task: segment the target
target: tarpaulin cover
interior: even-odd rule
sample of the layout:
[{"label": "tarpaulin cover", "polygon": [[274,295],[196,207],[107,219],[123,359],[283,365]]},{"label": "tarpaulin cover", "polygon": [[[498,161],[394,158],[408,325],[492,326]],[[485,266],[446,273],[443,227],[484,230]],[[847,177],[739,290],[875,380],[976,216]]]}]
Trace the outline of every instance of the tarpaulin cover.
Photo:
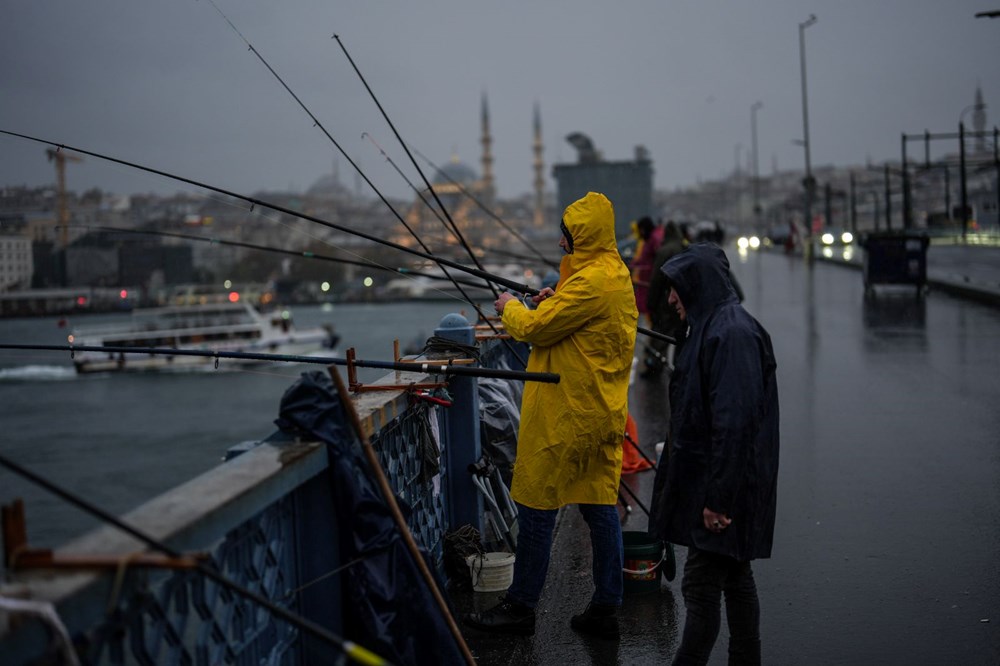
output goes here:
[{"label": "tarpaulin cover", "polygon": [[[327,444],[330,458],[330,474],[342,562],[361,561],[350,566],[343,577],[346,598],[343,604],[346,637],[396,664],[444,664],[461,663],[465,660],[443,615],[395,523],[344,411],[331,378],[323,371],[304,372],[283,396],[276,425],[286,434],[309,435]],[[409,508],[398,496],[396,500],[406,516]],[[435,570],[426,553],[421,552],[430,570]]]},{"label": "tarpaulin cover", "polygon": [[[506,484],[510,486],[517,445],[517,438],[520,421],[520,407],[524,381],[507,379],[481,377],[477,379],[479,401],[481,446],[499,470]],[[509,369],[508,359],[502,357],[497,364],[497,369]]]}]

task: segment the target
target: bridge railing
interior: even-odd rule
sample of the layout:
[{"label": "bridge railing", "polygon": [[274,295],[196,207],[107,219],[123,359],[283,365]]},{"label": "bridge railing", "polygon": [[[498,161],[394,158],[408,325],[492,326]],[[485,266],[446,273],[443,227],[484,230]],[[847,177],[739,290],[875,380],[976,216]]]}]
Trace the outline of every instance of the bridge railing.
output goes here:
[{"label": "bridge railing", "polygon": [[[0,586],[0,599],[28,599],[40,613],[0,613],[0,652],[4,664],[22,664],[49,657],[53,663],[71,663],[69,656],[57,656],[69,647],[59,634],[64,627],[75,653],[87,664],[251,664],[328,663],[331,647],[235,592],[212,581],[195,570],[144,569],[129,563],[134,554],[148,550],[144,543],[110,526],[97,529],[57,549],[55,555],[87,555],[113,562],[99,571],[20,570],[11,562],[9,580]],[[337,528],[329,480],[327,448],[321,443],[290,440],[276,433],[265,441],[233,452],[230,460],[124,515],[122,521],[178,552],[207,554],[213,567],[229,580],[340,636],[343,627],[341,566]],[[482,530],[483,504],[465,467],[480,457],[479,404],[474,377],[449,381],[450,407],[433,406],[404,390],[376,390],[353,395],[354,406],[395,493],[413,509],[407,522],[416,542],[430,553],[441,574],[445,534],[454,526],[469,523]],[[510,350],[498,340],[481,343],[481,365],[495,367],[508,362]],[[475,344],[473,327],[449,318],[436,333]],[[375,382],[374,386],[399,383],[400,375],[392,373]]]}]

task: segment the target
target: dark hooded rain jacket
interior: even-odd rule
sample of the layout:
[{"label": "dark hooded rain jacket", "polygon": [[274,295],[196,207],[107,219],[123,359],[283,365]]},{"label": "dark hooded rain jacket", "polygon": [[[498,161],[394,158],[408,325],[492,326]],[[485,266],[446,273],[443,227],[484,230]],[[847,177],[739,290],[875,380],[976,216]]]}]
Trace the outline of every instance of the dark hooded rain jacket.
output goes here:
[{"label": "dark hooded rain jacket", "polygon": [[[661,269],[685,308],[690,332],[676,359],[670,385],[670,445],[667,466],[661,465],[655,485],[649,527],[650,534],[667,541],[744,560],[770,557],[775,522],[779,442],[779,414],[775,359],[770,338],[762,326],[742,307],[729,277],[729,264],[723,251],[714,244],[698,243],[668,260]],[[705,530],[701,511],[706,507],[731,518],[731,525],[718,534]]]}]

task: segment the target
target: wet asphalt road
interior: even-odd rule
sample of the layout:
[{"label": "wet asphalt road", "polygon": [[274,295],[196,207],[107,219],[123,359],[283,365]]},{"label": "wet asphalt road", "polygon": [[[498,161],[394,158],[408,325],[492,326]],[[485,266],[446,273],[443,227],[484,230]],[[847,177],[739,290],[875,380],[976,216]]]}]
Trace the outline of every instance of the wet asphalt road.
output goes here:
[{"label": "wet asphalt road", "polygon": [[[746,296],[745,305],[770,331],[778,359],[782,443],[777,524],[773,558],[754,562],[761,603],[763,654],[765,664],[1000,664],[1000,309],[932,290],[921,300],[910,287],[879,287],[866,299],[859,271],[818,261],[811,268],[799,257],[764,251],[743,257],[727,249]],[[684,615],[680,584],[685,548],[676,548],[678,576],[651,595],[628,595],[621,613],[622,639],[617,643],[585,638],[570,630],[568,618],[586,605],[591,591],[589,541],[579,512],[572,506],[560,514],[552,561],[534,638],[496,637],[463,628],[467,642],[480,664],[664,664],[674,656]],[[635,380],[630,405],[639,425],[641,445],[649,454],[665,434],[667,378]],[[491,605],[497,594],[458,592],[452,594],[457,613]],[[647,506],[652,471],[625,478]],[[644,531],[647,516],[635,503],[622,529]],[[725,664],[727,635],[724,625],[710,663]],[[976,260],[1000,268],[995,253]]]}]

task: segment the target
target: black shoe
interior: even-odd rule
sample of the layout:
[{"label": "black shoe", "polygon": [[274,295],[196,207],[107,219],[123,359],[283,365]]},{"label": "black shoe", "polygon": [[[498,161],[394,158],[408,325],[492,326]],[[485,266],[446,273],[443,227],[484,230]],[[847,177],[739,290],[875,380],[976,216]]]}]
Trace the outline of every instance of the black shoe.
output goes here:
[{"label": "black shoe", "polygon": [[590,603],[583,613],[573,616],[571,620],[571,627],[580,632],[607,639],[618,639],[620,634],[617,613],[617,607],[609,605]]},{"label": "black shoe", "polygon": [[529,636],[533,635],[535,630],[535,613],[533,609],[516,601],[510,600],[505,597],[499,604],[483,612],[466,614],[463,619],[465,624],[478,630],[494,633],[514,634]]}]

